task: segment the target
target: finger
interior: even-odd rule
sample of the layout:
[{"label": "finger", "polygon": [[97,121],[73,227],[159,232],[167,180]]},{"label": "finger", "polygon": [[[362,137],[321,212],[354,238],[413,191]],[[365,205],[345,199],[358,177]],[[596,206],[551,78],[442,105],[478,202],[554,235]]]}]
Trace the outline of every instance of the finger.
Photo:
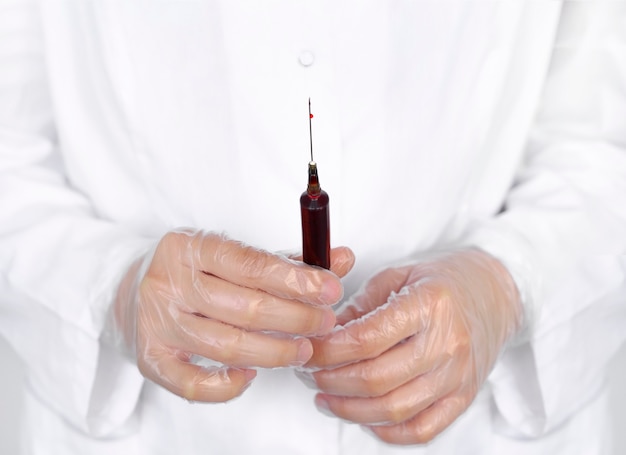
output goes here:
[{"label": "finger", "polygon": [[334,304],[340,300],[343,294],[343,288],[337,276],[329,271],[319,268],[314,268],[265,251],[248,246],[218,234],[198,232],[192,235],[178,232],[166,234],[158,247],[171,253],[170,257],[177,257],[186,266],[198,269],[233,283],[253,289],[260,289],[277,296],[317,304]]},{"label": "finger", "polygon": [[429,442],[444,430],[464,412],[471,403],[473,396],[465,394],[458,394],[454,393],[438,401],[431,406],[420,413],[412,419],[397,425],[387,426],[369,426],[368,428],[382,440],[388,443],[405,445],[412,444],[424,444]]},{"label": "finger", "polygon": [[324,337],[311,339],[314,350],[314,354],[307,366],[321,368],[333,368],[358,361],[375,358],[400,342],[423,329],[427,318],[423,318],[425,309],[419,305],[411,287],[404,287],[400,293],[392,293],[384,304],[378,307],[372,312],[337,329]]},{"label": "finger", "polygon": [[335,273],[338,277],[342,278],[348,274],[353,267],[355,262],[355,258],[354,254],[350,248],[346,247],[337,247],[330,250],[330,268],[331,272]]},{"label": "finger", "polygon": [[[334,273],[339,277],[342,278],[347,275],[354,265],[355,261],[355,257],[354,254],[350,248],[341,246],[331,249],[330,254],[330,271]],[[301,254],[289,255],[289,258],[296,261],[302,261],[303,259]]]},{"label": "finger", "polygon": [[432,370],[445,359],[439,358],[439,352],[430,351],[426,349],[427,343],[426,337],[418,335],[410,338],[405,342],[397,345],[377,358],[363,361],[330,370],[321,370],[311,374],[314,382],[319,390],[328,394],[349,397],[377,397],[382,396],[418,377]]},{"label": "finger", "polygon": [[138,361],[138,366],[141,372],[145,377],[162,386],[171,392],[190,401],[209,402],[224,402],[232,399],[244,392],[256,375],[256,371],[248,369],[222,368],[207,368],[191,364],[169,353],[162,352],[148,360],[144,359]]},{"label": "finger", "polygon": [[183,292],[184,306],[190,313],[196,313],[251,331],[274,331],[292,334],[314,336],[327,334],[335,326],[335,317],[332,307],[309,304],[277,297],[259,290],[242,287],[205,273],[184,269],[181,282],[185,287]]},{"label": "finger", "polygon": [[392,268],[384,270],[374,276],[344,305],[340,309],[337,315],[337,324],[344,325],[353,320],[355,320],[373,311],[385,302],[392,293],[400,291],[407,283],[407,278],[411,270],[408,268]]},{"label": "finger", "polygon": [[181,312],[173,315],[178,323],[173,329],[161,335],[165,345],[180,351],[199,355],[203,357],[217,361],[226,365],[238,367],[256,367],[271,368],[291,366],[300,366],[308,360],[312,354],[312,348],[309,339],[287,337],[281,338],[258,332],[249,332],[215,320]]},{"label": "finger", "polygon": [[443,370],[436,370],[417,377],[384,395],[373,397],[353,397],[319,394],[316,398],[316,404],[319,408],[328,410],[339,417],[353,422],[372,425],[387,425],[398,424],[410,419],[430,406],[436,401],[459,387],[458,383],[453,376],[447,375]]}]

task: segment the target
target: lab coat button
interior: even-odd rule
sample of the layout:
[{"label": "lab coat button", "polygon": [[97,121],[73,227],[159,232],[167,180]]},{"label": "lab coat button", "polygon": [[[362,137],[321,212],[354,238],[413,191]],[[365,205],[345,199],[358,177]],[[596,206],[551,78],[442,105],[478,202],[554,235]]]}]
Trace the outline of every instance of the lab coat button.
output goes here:
[{"label": "lab coat button", "polygon": [[307,67],[311,66],[313,63],[315,58],[313,53],[307,50],[308,51],[302,51],[299,56],[298,60],[302,66]]}]

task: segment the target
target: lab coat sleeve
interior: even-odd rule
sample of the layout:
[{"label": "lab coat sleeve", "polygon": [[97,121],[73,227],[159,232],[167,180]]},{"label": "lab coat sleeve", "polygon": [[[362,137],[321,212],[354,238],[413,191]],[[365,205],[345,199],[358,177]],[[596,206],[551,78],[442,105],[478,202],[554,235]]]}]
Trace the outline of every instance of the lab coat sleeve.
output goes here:
[{"label": "lab coat sleeve", "polygon": [[135,366],[100,341],[109,306],[123,272],[152,242],[97,216],[86,197],[71,187],[64,174],[62,160],[54,133],[52,110],[46,88],[45,68],[36,1],[4,0],[0,2],[0,334],[6,337],[25,362],[30,389],[47,405],[80,430],[95,435],[110,435],[124,430],[123,425],[133,413],[142,384],[142,379]]},{"label": "lab coat sleeve", "polygon": [[534,437],[548,432],[589,401],[601,386],[608,362],[626,337],[626,294],[624,287],[626,240],[626,55],[626,3],[610,1],[565,2],[539,109],[517,180],[508,197],[503,211],[496,217],[476,223],[463,240],[480,247],[501,259],[515,278],[524,303],[524,321],[522,331],[506,350],[489,378],[499,412],[498,425],[513,435]]}]

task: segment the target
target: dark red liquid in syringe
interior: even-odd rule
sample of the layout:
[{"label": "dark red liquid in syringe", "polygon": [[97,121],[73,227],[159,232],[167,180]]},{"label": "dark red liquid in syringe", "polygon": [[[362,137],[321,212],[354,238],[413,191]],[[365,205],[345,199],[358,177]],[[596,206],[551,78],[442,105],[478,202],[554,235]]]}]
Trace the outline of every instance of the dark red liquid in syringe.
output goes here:
[{"label": "dark red liquid in syringe", "polygon": [[329,212],[329,198],[327,193],[320,188],[317,172],[317,168],[315,162],[309,162],[309,179],[307,189],[301,196],[300,200],[301,210],[303,245],[303,259],[305,263],[329,269],[330,267],[330,235]]}]

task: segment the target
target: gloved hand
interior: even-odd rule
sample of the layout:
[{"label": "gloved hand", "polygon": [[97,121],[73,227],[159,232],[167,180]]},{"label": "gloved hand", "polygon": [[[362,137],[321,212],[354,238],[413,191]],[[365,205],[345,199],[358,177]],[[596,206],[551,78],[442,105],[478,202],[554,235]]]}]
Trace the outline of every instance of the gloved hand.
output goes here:
[{"label": "gloved hand", "polygon": [[351,299],[337,317],[339,325],[333,332],[319,339],[313,339],[314,355],[307,365],[309,373],[299,373],[307,382],[311,382],[323,392],[316,396],[316,404],[320,409],[352,422],[360,423],[386,442],[400,444],[427,443],[454,421],[471,403],[487,376],[507,340],[516,333],[521,317],[521,306],[517,289],[509,274],[499,261],[480,250],[461,250],[430,256],[414,264],[385,270],[373,277],[356,296]]},{"label": "gloved hand", "polygon": [[[332,269],[334,273],[247,246],[218,234],[201,232],[182,231],[169,233],[162,238],[153,255],[136,262],[122,281],[113,310],[118,343],[123,342],[136,357],[138,367],[144,376],[180,396],[193,401],[223,402],[241,394],[257,373],[249,367],[284,367],[304,364],[313,354],[311,343],[305,336],[325,335],[335,326],[335,316],[330,305],[339,301],[344,291],[338,276],[344,276],[354,264],[354,256],[348,248],[338,248],[331,251]],[[202,367],[192,361],[194,355],[220,362],[225,367]]]}]

